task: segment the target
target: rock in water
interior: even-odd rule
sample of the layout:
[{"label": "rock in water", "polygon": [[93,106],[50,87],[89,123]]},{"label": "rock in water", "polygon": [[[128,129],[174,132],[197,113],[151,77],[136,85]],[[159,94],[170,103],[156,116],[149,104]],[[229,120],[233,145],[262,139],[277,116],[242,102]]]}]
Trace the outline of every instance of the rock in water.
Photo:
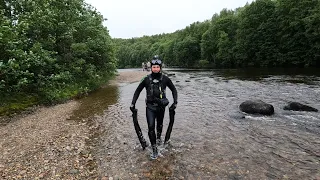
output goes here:
[{"label": "rock in water", "polygon": [[318,109],[311,107],[307,105],[302,104],[297,102],[290,102],[282,109],[286,110],[299,111],[307,111],[312,112],[310,111],[317,112],[318,112]]},{"label": "rock in water", "polygon": [[260,100],[248,100],[240,104],[239,108],[240,110],[249,114],[255,114],[270,115],[274,114],[274,107],[270,104],[268,104]]}]

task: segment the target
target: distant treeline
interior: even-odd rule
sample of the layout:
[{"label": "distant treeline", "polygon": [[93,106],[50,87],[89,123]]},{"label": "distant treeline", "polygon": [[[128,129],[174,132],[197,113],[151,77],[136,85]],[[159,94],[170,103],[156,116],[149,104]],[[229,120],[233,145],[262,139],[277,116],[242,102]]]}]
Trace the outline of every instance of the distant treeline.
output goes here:
[{"label": "distant treeline", "polygon": [[[78,94],[85,93],[99,86],[109,77],[113,75],[116,68],[116,60],[114,50],[114,46],[107,30],[102,24],[104,20],[101,14],[89,5],[84,3],[84,0],[34,0],[30,1],[16,0],[2,0],[0,3],[0,106],[0,112],[5,111],[5,107],[18,109],[24,99],[28,105],[34,103],[34,101],[41,101],[47,103],[56,101],[74,96]],[[7,106],[11,103],[11,107]]]},{"label": "distant treeline", "polygon": [[210,68],[227,68],[250,67],[320,67],[320,0],[257,0],[234,10],[223,9],[219,14],[214,14],[211,20],[207,20],[203,22],[196,22],[185,28],[172,33],[149,36],[127,39],[115,39],[117,47],[116,53],[119,68],[132,67],[140,67],[142,62],[149,60],[155,54],[159,54],[166,64],[170,66]]}]

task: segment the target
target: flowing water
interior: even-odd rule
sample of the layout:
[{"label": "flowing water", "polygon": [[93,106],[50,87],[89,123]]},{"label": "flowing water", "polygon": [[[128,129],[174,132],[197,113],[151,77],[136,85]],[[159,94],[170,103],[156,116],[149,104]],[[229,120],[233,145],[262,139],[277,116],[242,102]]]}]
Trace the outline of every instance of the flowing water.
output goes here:
[{"label": "flowing water", "polygon": [[[294,101],[309,105],[320,110],[320,79],[319,70],[283,70],[279,69],[267,70],[260,69],[242,70],[219,70],[201,71],[174,69],[166,69],[178,91],[178,105],[171,137],[171,144],[165,148],[161,147],[162,157],[152,161],[149,157],[150,149],[142,150],[134,130],[131,114],[129,108],[134,91],[139,83],[123,83],[118,86],[110,86],[100,90],[82,100],[83,107],[75,113],[81,117],[95,116],[103,126],[103,133],[99,135],[99,141],[96,154],[99,161],[99,170],[102,175],[116,179],[300,179],[320,179],[320,112],[296,112],[282,110],[288,101]],[[274,106],[275,114],[271,116],[250,115],[239,112],[239,106],[242,102],[251,99],[259,99]],[[143,134],[148,141],[144,102],[145,90],[143,90],[137,102],[138,118]],[[164,122],[164,136],[169,120],[169,114],[167,109]],[[170,101],[172,102],[171,92],[168,88],[167,93]]]}]

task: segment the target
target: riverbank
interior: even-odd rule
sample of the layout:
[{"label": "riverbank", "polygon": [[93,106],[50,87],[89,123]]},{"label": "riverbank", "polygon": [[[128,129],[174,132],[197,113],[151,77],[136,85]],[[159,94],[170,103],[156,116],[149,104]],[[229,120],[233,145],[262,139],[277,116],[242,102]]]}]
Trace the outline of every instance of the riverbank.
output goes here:
[{"label": "riverbank", "polygon": [[[35,107],[31,112],[18,115],[2,120],[11,123],[0,125],[0,152],[2,152],[0,156],[0,175],[1,179],[99,179],[100,177],[97,171],[97,164],[92,152],[94,148],[94,132],[99,128],[99,124],[93,118],[83,119],[80,121],[67,120],[72,116],[74,111],[81,105],[77,100],[72,100],[65,103],[49,107]],[[112,80],[108,83],[113,85],[124,82],[135,82],[139,80],[149,72],[140,71],[131,71],[127,72],[121,72]]]}]

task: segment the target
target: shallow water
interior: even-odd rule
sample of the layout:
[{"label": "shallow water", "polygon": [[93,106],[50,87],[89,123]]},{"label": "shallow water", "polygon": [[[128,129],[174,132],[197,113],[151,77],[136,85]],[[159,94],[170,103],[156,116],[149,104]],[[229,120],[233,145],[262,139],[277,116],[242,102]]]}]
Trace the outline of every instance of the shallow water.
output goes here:
[{"label": "shallow water", "polygon": [[[100,143],[97,148],[96,156],[99,160],[100,173],[105,176],[123,179],[244,179],[315,179],[320,178],[320,112],[299,112],[285,111],[281,108],[289,101],[296,101],[320,109],[320,76],[315,73],[319,71],[277,70],[225,70],[195,71],[176,69],[166,69],[167,72],[175,75],[170,76],[178,91],[178,107],[171,137],[171,144],[165,149],[161,148],[163,156],[154,161],[149,158],[149,149],[142,151],[133,127],[132,117],[129,108],[134,91],[139,83],[124,83],[119,86],[110,86],[98,91],[81,101],[83,105],[76,113],[81,119],[93,116],[99,120],[103,126],[103,132],[100,136]],[[244,100],[259,99],[273,105],[275,109],[275,114],[271,116],[265,116],[249,115],[239,112],[239,106]],[[136,104],[138,111],[138,119],[144,135],[148,141],[144,102],[145,90],[143,90]],[[169,120],[167,108],[164,123],[164,136]],[[172,103],[171,92],[168,88],[167,94]]]}]

